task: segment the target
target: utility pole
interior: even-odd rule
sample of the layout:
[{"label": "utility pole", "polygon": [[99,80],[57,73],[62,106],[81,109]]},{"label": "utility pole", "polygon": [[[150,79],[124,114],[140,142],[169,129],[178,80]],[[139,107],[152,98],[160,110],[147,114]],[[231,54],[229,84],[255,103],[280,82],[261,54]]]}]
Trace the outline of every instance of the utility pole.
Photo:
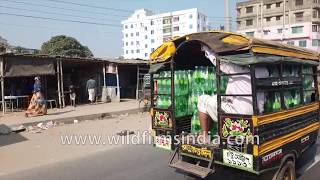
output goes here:
[{"label": "utility pole", "polygon": [[286,31],[285,26],[286,12],[286,0],[283,0],[283,22],[282,33],[281,42],[283,42],[285,34],[285,29]]},{"label": "utility pole", "polygon": [[225,0],[225,30],[227,31],[231,31],[231,23],[230,14],[229,7],[230,9],[229,4],[229,0]]},{"label": "utility pole", "polygon": [[263,37],[263,21],[264,23],[263,14],[263,2],[262,0],[260,4],[261,10],[260,15],[261,13],[260,26],[260,35],[262,39]]},{"label": "utility pole", "polygon": [[170,28],[171,34],[171,40],[173,40],[173,19],[172,10],[170,13],[170,21],[171,21],[170,23],[171,27],[170,25],[171,30]]}]

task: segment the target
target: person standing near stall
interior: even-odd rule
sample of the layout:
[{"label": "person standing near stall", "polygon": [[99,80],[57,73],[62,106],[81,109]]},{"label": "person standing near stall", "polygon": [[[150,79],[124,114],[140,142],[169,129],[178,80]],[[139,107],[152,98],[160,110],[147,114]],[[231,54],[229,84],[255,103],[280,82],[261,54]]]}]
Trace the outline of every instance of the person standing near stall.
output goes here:
[{"label": "person standing near stall", "polygon": [[96,91],[96,82],[93,78],[92,75],[89,80],[87,82],[86,87],[88,94],[89,98],[88,98],[92,105],[95,101]]},{"label": "person standing near stall", "polygon": [[75,88],[73,84],[71,83],[70,87],[69,85],[70,100],[71,106],[76,107],[76,97]]}]

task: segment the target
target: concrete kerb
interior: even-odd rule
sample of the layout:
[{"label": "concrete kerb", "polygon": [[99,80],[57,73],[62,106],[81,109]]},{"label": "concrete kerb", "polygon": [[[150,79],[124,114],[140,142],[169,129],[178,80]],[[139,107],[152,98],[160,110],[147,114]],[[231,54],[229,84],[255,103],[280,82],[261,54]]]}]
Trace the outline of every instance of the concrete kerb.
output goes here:
[{"label": "concrete kerb", "polygon": [[90,120],[103,120],[113,118],[113,116],[117,116],[125,114],[135,114],[141,112],[142,112],[141,109],[138,108],[136,109],[125,110],[112,112],[105,113],[101,113],[85,115],[77,116],[62,118],[46,120],[35,121],[33,122],[28,122],[19,124],[9,125],[10,128],[19,126],[23,125],[25,127],[38,125],[36,124],[40,123],[46,123],[50,121],[57,122],[57,123],[72,124],[74,123],[74,120],[77,120],[78,122]]}]

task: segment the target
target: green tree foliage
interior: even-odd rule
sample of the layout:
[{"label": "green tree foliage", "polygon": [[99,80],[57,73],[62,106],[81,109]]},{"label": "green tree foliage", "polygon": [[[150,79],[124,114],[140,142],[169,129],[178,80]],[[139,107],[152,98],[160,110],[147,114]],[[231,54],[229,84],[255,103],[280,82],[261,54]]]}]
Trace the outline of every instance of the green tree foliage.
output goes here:
[{"label": "green tree foliage", "polygon": [[74,57],[93,57],[93,55],[89,48],[86,46],[81,45],[75,38],[62,35],[53,37],[48,41],[43,43],[41,47],[41,54],[57,55],[61,56]]}]

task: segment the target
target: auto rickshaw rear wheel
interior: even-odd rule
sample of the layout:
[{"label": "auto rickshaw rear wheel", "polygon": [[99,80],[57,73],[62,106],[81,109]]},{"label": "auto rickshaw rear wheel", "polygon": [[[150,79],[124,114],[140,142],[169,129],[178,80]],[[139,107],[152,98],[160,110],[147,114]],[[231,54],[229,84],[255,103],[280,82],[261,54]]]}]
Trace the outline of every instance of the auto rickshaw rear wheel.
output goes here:
[{"label": "auto rickshaw rear wheel", "polygon": [[276,180],[296,180],[295,164],[294,163],[292,160],[288,160],[281,168],[278,174],[277,173],[277,177]]}]

